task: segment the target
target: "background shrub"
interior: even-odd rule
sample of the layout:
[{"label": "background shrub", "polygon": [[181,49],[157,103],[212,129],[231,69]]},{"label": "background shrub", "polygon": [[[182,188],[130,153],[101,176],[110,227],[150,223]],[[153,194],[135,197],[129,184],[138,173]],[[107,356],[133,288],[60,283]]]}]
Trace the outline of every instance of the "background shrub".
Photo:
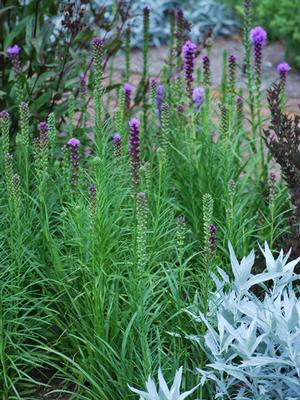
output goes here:
[{"label": "background shrub", "polygon": [[[300,57],[299,53],[300,41],[300,5],[299,1],[289,0],[283,0],[279,2],[276,0],[253,0],[253,15],[255,15],[255,21],[266,29],[270,38],[274,40],[284,40],[286,47],[286,58],[297,67],[300,68]],[[223,0],[221,1],[235,9],[238,15],[242,17],[243,0]],[[272,17],[270,19],[270,13],[272,13]]]}]

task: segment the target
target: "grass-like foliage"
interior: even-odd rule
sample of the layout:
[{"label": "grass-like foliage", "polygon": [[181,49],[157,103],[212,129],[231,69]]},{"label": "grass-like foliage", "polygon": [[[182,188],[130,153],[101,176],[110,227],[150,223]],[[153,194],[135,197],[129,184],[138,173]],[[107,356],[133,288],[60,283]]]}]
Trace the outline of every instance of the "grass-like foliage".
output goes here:
[{"label": "grass-like foliage", "polygon": [[[63,95],[59,100],[48,86],[49,101],[42,113],[37,113],[24,73],[28,66],[21,54],[26,50],[15,44],[7,49],[6,62],[11,64],[11,95],[0,115],[1,147],[0,162],[0,399],[37,399],[42,385],[73,399],[99,400],[126,399],[134,395],[127,386],[140,388],[145,379],[161,368],[166,377],[159,376],[163,398],[183,399],[192,387],[196,387],[194,395],[203,400],[213,394],[210,383],[198,387],[199,375],[177,373],[173,387],[169,390],[165,384],[182,365],[185,372],[205,368],[208,354],[195,343],[186,339],[184,333],[205,334],[207,322],[195,323],[183,310],[195,303],[204,317],[211,318],[210,294],[214,286],[211,276],[216,264],[223,265],[227,275],[227,242],[231,242],[238,258],[248,253],[256,243],[267,240],[271,248],[282,245],[290,229],[288,222],[292,208],[285,185],[270,168],[270,159],[265,150],[263,136],[264,119],[261,111],[264,101],[261,78],[261,62],[267,34],[259,26],[251,31],[246,7],[245,42],[247,91],[242,92],[236,80],[237,61],[233,54],[224,57],[223,80],[220,93],[211,85],[211,36],[202,45],[186,39],[186,23],[182,9],[171,12],[170,49],[168,61],[163,67],[161,76],[149,76],[149,33],[151,10],[146,6],[143,11],[143,63],[140,83],[135,86],[131,72],[130,29],[120,27],[116,34],[124,40],[124,55],[118,55],[118,66],[125,66],[120,78],[116,76],[113,65],[107,65],[112,45],[109,37],[96,37],[81,52],[78,61],[91,66],[72,85],[60,86]],[[284,87],[288,70],[286,66],[280,70],[280,107],[284,107]],[[284,307],[296,300],[287,291],[283,298]],[[248,291],[250,282],[247,275],[241,285]],[[262,273],[265,263],[257,262],[258,273]],[[148,392],[154,390],[152,380],[148,380]],[[230,376],[222,385],[235,384]],[[256,304],[259,300],[249,294],[250,300]],[[275,289],[287,281],[282,277]],[[238,301],[230,306],[234,310],[240,305]],[[151,394],[142,394],[145,399],[152,399]],[[240,329],[248,329],[243,321]],[[274,367],[279,375],[279,364]],[[297,221],[291,223],[294,231]]]}]

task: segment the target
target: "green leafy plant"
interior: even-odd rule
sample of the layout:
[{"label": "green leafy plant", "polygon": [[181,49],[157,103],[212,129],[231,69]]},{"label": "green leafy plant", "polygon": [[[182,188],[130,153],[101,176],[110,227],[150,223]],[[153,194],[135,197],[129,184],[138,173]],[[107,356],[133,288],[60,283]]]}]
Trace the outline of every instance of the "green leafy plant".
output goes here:
[{"label": "green leafy plant", "polygon": [[[281,245],[288,230],[287,221],[291,207],[286,188],[278,178],[264,175],[260,155],[265,153],[260,143],[259,108],[263,101],[263,92],[253,104],[253,120],[248,125],[247,102],[251,103],[248,92],[242,93],[234,72],[238,67],[235,55],[228,56],[228,68],[223,67],[223,98],[218,98],[212,83],[212,43],[210,39],[201,45],[184,38],[189,33],[181,10],[177,10],[171,19],[173,35],[168,53],[172,65],[163,64],[161,78],[152,76],[148,67],[152,12],[144,8],[143,63],[140,85],[136,85],[132,74],[127,2],[117,1],[110,7],[94,8],[91,1],[83,14],[97,31],[81,30],[82,2],[69,2],[62,13],[63,29],[53,21],[51,4],[35,1],[18,8],[5,9],[3,27],[6,33],[4,80],[5,108],[0,111],[0,368],[1,397],[5,400],[34,398],[41,385],[50,386],[49,391],[82,400],[105,400],[129,398],[128,383],[135,387],[160,368],[176,378],[173,387],[168,390],[160,373],[161,395],[154,390],[144,396],[185,398],[192,386],[200,400],[207,399],[211,384],[197,387],[198,377],[187,372],[181,381],[180,365],[188,372],[207,363],[206,352],[180,334],[187,331],[197,335],[200,329],[182,310],[196,302],[203,315],[209,315],[209,295],[214,285],[211,275],[217,263],[226,266],[228,239],[232,242],[238,258],[249,252],[254,242],[268,240],[272,247]],[[34,45],[31,71],[27,37],[9,35],[18,26],[9,24],[29,14],[38,21],[36,34],[44,32],[50,19],[51,36],[41,44],[46,64],[36,58]],[[120,50],[124,32],[126,27],[125,58],[121,53],[108,65],[108,60]],[[253,82],[252,58],[249,56],[249,88]],[[55,78],[42,80],[43,73],[51,71]],[[205,322],[201,321],[200,334],[205,333]],[[30,40],[32,44],[31,25],[27,19]],[[257,80],[259,69],[256,57],[255,71]],[[259,273],[265,266],[261,261],[257,267]],[[250,55],[250,39],[248,35],[248,54]],[[244,259],[245,274],[249,269]],[[178,392],[180,381],[183,393]],[[284,84],[279,89],[284,95]],[[149,392],[154,385],[149,381]]]}]

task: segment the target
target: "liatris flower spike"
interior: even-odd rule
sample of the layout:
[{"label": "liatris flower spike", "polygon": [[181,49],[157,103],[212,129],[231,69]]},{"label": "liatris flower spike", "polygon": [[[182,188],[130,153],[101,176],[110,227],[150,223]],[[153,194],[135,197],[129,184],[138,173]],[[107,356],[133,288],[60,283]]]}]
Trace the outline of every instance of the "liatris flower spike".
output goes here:
[{"label": "liatris flower spike", "polygon": [[254,50],[255,66],[256,74],[256,78],[260,83],[261,77],[262,55],[262,50],[263,48],[266,44],[267,38],[267,34],[265,30],[261,27],[260,26],[253,28],[250,32],[250,40],[253,46]]},{"label": "liatris flower spike", "polygon": [[93,60],[95,68],[95,85],[98,90],[101,88],[102,72],[103,74],[102,67],[103,55],[104,47],[103,49],[104,44],[104,40],[102,38],[96,37],[92,39],[92,44]]},{"label": "liatris flower spike", "polygon": [[250,31],[250,39],[252,43],[254,46],[259,45],[262,47],[264,47],[266,43],[267,38],[267,34],[265,30],[262,27],[258,26],[257,26]]},{"label": "liatris flower spike", "polygon": [[204,102],[204,93],[205,93],[203,88],[202,87],[198,87],[193,90],[192,98],[194,103],[194,111],[197,112],[198,112],[201,106]]},{"label": "liatris flower spike", "polygon": [[72,176],[72,183],[75,185],[77,182],[79,176],[78,172],[79,166],[79,149],[80,141],[76,138],[72,138],[68,141],[68,145],[70,149],[71,156]]},{"label": "liatris flower spike", "polygon": [[235,55],[231,54],[228,58],[229,72],[229,86],[231,94],[233,94],[235,90],[236,69],[236,59]]},{"label": "liatris flower spike", "polygon": [[281,82],[284,83],[286,82],[287,73],[291,70],[291,68],[288,63],[284,62],[283,62],[279,64],[278,63],[277,70],[279,73]]},{"label": "liatris flower spike", "polygon": [[188,41],[184,44],[182,52],[184,61],[184,68],[186,80],[187,93],[192,94],[192,83],[194,79],[193,75],[194,71],[195,60],[197,47],[196,44],[195,44],[190,41]]},{"label": "liatris flower spike", "polygon": [[19,57],[21,49],[20,48],[18,45],[13,45],[7,49],[7,53],[10,58],[11,58],[14,70],[17,74],[21,72],[21,68],[20,61]]},{"label": "liatris flower spike", "polygon": [[163,85],[159,85],[157,86],[156,97],[156,111],[159,116],[160,116],[161,112],[161,110],[164,98],[164,87]]},{"label": "liatris flower spike", "polygon": [[2,136],[2,141],[1,145],[4,155],[6,155],[9,151],[9,139],[10,121],[10,117],[9,113],[5,111],[1,111],[0,114],[0,132]]},{"label": "liatris flower spike", "polygon": [[210,76],[210,58],[206,55],[202,58],[203,66],[203,78],[205,87],[208,87],[210,84],[211,77]]},{"label": "liatris flower spike", "polygon": [[131,168],[132,178],[133,184],[135,188],[137,188],[139,184],[140,154],[140,144],[139,129],[140,123],[139,119],[135,118],[131,118],[130,123],[129,121],[130,131],[129,148]]},{"label": "liatris flower spike", "polygon": [[130,107],[131,100],[131,96],[133,89],[131,84],[127,83],[124,84],[125,101],[125,108],[128,110]]},{"label": "liatris flower spike", "polygon": [[115,133],[113,137],[114,147],[114,153],[116,158],[120,158],[121,154],[121,137],[119,133]]}]

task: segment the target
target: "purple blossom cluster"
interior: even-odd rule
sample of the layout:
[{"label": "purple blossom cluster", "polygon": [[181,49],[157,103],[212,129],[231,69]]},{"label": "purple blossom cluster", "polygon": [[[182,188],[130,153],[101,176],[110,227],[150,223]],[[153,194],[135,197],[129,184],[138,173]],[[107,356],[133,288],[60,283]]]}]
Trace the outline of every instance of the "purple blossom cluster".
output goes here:
[{"label": "purple blossom cluster", "polygon": [[128,110],[130,107],[131,101],[131,97],[133,90],[132,85],[129,83],[125,83],[124,85],[125,101],[125,108]]},{"label": "purple blossom cluster", "polygon": [[20,54],[21,49],[20,48],[18,45],[13,45],[7,49],[7,53],[9,57],[10,57],[12,62],[13,68],[16,74],[18,74],[22,72],[20,60],[19,56]]},{"label": "purple blossom cluster", "polygon": [[263,48],[266,44],[267,38],[267,34],[265,30],[261,27],[257,26],[250,31],[250,40],[253,46],[254,52],[254,61],[256,73],[256,78],[259,83],[260,83],[261,78],[262,58],[262,50]]},{"label": "purple blossom cluster", "polygon": [[134,187],[137,188],[139,184],[140,176],[139,178],[140,162],[140,130],[139,132],[140,123],[139,119],[135,118],[131,118],[129,125],[130,129],[129,148],[131,168],[132,179]]},{"label": "purple blossom cluster", "polygon": [[258,26],[257,26],[250,31],[250,39],[253,46],[258,46],[264,47],[266,44],[267,38],[267,34],[265,30],[262,27]]},{"label": "purple blossom cluster", "polygon": [[288,63],[284,62],[283,62],[279,64],[278,63],[277,70],[279,73],[280,79],[283,84],[285,84],[287,76],[287,74],[291,69],[290,65]]},{"label": "purple blossom cluster", "polygon": [[184,62],[184,67],[186,82],[187,92],[192,95],[192,84],[194,79],[193,75],[194,71],[195,61],[197,48],[196,44],[192,43],[191,41],[187,41],[184,45],[182,51],[183,58]]}]

